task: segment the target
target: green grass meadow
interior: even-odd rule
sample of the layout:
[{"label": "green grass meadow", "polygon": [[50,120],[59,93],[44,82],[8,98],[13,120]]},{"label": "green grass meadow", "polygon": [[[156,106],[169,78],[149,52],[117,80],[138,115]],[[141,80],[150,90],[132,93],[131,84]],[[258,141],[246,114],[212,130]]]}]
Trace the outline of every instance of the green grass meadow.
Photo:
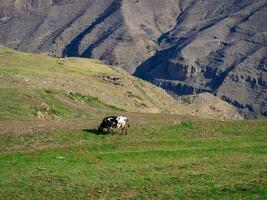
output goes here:
[{"label": "green grass meadow", "polygon": [[[16,134],[8,133],[0,135],[1,146],[0,167],[0,199],[267,199],[267,154],[266,141],[267,126],[266,121],[247,121],[225,122],[213,120],[185,119],[181,123],[173,124],[165,120],[164,115],[154,116],[144,116],[145,124],[134,123],[130,128],[129,134],[121,136],[118,132],[114,135],[96,135],[93,130],[48,130],[26,134]],[[136,118],[131,115],[132,121]]]}]

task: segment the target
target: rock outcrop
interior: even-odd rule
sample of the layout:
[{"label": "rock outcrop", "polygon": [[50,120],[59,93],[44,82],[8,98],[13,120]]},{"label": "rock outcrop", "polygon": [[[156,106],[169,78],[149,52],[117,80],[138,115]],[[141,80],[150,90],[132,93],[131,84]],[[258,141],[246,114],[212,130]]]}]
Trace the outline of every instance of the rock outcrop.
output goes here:
[{"label": "rock outcrop", "polygon": [[187,95],[196,93],[209,92],[232,104],[247,118],[254,118],[262,116],[266,117],[267,103],[267,73],[266,66],[267,44],[267,24],[265,19],[267,18],[267,1],[263,0],[253,1],[254,0],[238,1],[213,1],[186,1],[183,8],[183,12],[178,16],[175,28],[162,36],[158,41],[158,51],[145,62],[138,67],[135,73],[136,75],[179,95]]},{"label": "rock outcrop", "polygon": [[195,113],[194,114],[200,117],[204,116],[207,118],[213,118],[225,120],[226,119],[234,119],[238,120],[242,119],[242,117],[235,108],[226,102],[216,97],[209,93],[203,93],[199,94],[191,95],[180,96],[176,96],[174,95],[178,101],[183,103],[185,105],[190,109],[195,111]]}]

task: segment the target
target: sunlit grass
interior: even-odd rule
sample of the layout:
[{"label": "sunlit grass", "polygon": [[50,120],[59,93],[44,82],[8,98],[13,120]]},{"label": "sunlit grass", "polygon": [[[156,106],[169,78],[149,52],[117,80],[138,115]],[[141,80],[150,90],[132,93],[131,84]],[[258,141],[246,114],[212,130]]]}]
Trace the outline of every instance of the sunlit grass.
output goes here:
[{"label": "sunlit grass", "polygon": [[246,126],[241,122],[227,122],[188,120],[176,125],[164,125],[166,119],[161,115],[161,126],[150,125],[150,121],[147,117],[147,125],[136,125],[131,127],[129,135],[123,136],[117,134],[113,136],[107,135],[96,135],[92,132],[59,130],[21,135],[7,134],[1,136],[1,151],[0,164],[1,172],[0,189],[1,199],[34,199],[44,196],[50,199],[63,199],[67,198],[84,199],[90,198],[97,199],[103,198],[108,199],[112,198],[119,199],[180,199],[266,199],[266,194],[267,173],[266,168],[267,160],[266,135],[267,127],[265,121],[249,121]]}]

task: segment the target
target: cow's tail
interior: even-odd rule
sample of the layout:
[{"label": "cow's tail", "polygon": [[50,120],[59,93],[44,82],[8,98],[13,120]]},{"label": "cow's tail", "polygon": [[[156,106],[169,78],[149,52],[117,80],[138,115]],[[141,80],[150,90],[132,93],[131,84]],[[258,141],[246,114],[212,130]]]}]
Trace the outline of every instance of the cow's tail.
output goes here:
[{"label": "cow's tail", "polygon": [[127,117],[127,122],[126,120],[128,128],[130,127],[129,121]]}]

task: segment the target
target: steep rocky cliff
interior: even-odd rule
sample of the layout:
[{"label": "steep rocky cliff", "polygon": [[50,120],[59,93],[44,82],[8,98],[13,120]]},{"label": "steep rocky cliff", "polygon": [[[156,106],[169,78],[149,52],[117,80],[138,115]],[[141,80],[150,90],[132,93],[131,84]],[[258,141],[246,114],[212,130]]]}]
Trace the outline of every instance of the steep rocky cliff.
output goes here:
[{"label": "steep rocky cliff", "polygon": [[45,52],[59,56],[73,56],[98,58],[112,65],[120,65],[129,72],[162,87],[171,92],[180,95],[210,92],[237,107],[244,116],[248,118],[262,116],[267,116],[267,70],[266,63],[267,21],[267,0],[116,0],[0,0],[0,43],[12,48],[28,52]]},{"label": "steep rocky cliff", "polygon": [[152,82],[168,90],[181,95],[208,92],[212,93],[237,107],[243,114],[246,118],[261,116],[267,116],[267,69],[266,65],[267,53],[267,1],[263,0],[229,1],[193,1],[184,8],[182,13],[178,16],[175,28],[158,39],[159,50],[150,58],[139,66],[134,74]]},{"label": "steep rocky cliff", "polygon": [[157,45],[157,38],[174,27],[176,18],[180,11],[176,0],[168,0],[167,2],[162,0],[59,0],[0,0],[0,42],[12,48],[28,52],[47,52],[61,56],[70,56],[91,57],[98,58],[105,61],[110,64],[122,66],[130,72],[134,72],[136,67],[150,57],[156,51]]}]

